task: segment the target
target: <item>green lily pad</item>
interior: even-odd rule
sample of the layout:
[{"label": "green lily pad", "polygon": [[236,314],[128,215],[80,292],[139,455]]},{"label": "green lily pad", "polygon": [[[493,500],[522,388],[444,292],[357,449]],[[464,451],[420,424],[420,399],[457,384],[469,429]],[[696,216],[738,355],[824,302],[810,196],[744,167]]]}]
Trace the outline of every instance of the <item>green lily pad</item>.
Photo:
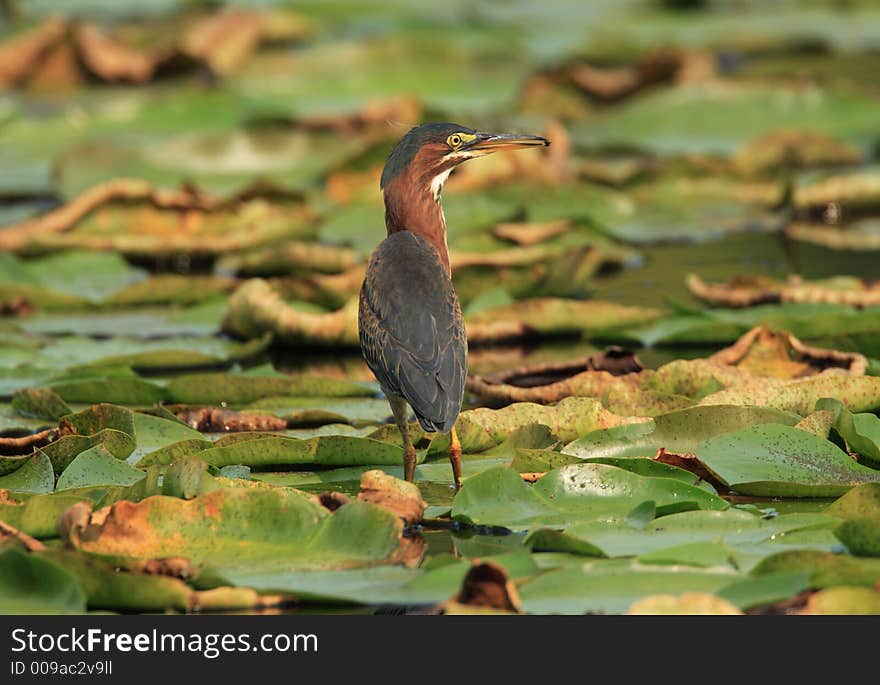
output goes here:
[{"label": "green lily pad", "polygon": [[53,382],[49,384],[50,389],[66,402],[84,404],[100,402],[138,406],[148,405],[160,402],[166,399],[166,393],[160,386],[137,377],[114,377],[110,378],[95,377],[67,381]]},{"label": "green lily pad", "polygon": [[166,387],[169,401],[194,404],[247,404],[269,397],[287,396],[338,397],[370,397],[376,393],[363,384],[331,378],[325,378],[314,376],[248,376],[240,374],[196,374],[180,376],[170,381]]},{"label": "green lily pad", "polygon": [[55,421],[72,412],[69,405],[53,391],[47,388],[36,388],[34,389],[23,389],[18,391],[13,395],[11,403],[14,410],[19,413],[25,415]]},{"label": "green lily pad", "polygon": [[880,482],[880,472],[858,464],[831,442],[792,427],[775,424],[766,424],[718,436],[707,441],[695,450],[700,461],[727,486],[741,493],[760,496],[821,497],[839,496],[856,485],[869,482]]},{"label": "green lily pad", "polygon": [[521,473],[542,473],[571,464],[578,463],[580,459],[558,452],[545,449],[530,449],[518,448],[510,464],[511,468]]},{"label": "green lily pad", "polygon": [[872,587],[880,580],[880,559],[858,557],[814,550],[789,550],[763,559],[752,571],[752,575],[756,577],[766,574],[801,571],[809,573],[811,587],[823,588],[844,585],[852,585]]},{"label": "green lily pad", "polygon": [[740,309],[718,309],[665,318],[655,323],[603,334],[603,338],[624,342],[636,341],[643,345],[685,345],[718,344],[732,342],[755,326],[765,325],[775,330],[785,330],[804,340],[861,335],[875,336],[880,329],[880,308],[873,307],[860,310],[848,306],[835,304],[787,303],[780,305],[765,305]]},{"label": "green lily pad", "polygon": [[876,134],[875,112],[878,104],[872,97],[814,87],[805,89],[774,84],[770,85],[712,82],[663,90],[637,99],[605,116],[601,122],[592,120],[574,129],[574,138],[580,145],[617,144],[635,145],[666,153],[714,152],[724,154],[730,153],[745,140],[783,128],[807,129],[864,145]]},{"label": "green lily pad", "polygon": [[16,545],[8,543],[0,546],[0,611],[4,614],[61,614],[84,613],[86,609],[86,597],[75,577],[59,565],[37,555],[28,553]]},{"label": "green lily pad", "polygon": [[[345,436],[322,436],[306,440],[261,434],[253,436],[242,434],[240,439],[225,444],[219,441],[216,445],[198,453],[199,458],[213,466],[244,465],[254,468],[263,468],[279,465],[307,465],[342,466],[374,464],[379,465],[398,465],[402,463],[402,453],[399,447],[370,439]],[[147,459],[142,459],[137,465],[142,467],[155,463],[155,458],[168,458],[168,454],[154,453]]]},{"label": "green lily pad", "polygon": [[[762,558],[780,552],[783,546],[827,550],[837,547],[833,532],[839,522],[837,518],[822,514],[786,514],[767,520],[741,510],[729,509],[725,511],[690,511],[663,516],[642,526],[634,526],[624,521],[599,521],[578,523],[550,536],[545,529],[534,531],[525,542],[540,551],[573,553],[607,557],[638,556],[645,563],[656,563],[656,559],[667,559],[667,563],[681,563],[695,565],[693,557],[688,561],[687,553],[699,554],[706,550],[711,560],[719,550],[715,548],[687,550],[686,545],[723,543],[727,557],[734,555],[738,568],[751,568]],[[810,531],[809,540],[796,534]]]},{"label": "green lily pad", "polygon": [[25,461],[20,468],[8,475],[0,477],[0,490],[5,489],[12,493],[49,493],[54,489],[55,481],[52,463],[43,451],[38,451]]},{"label": "green lily pad", "polygon": [[286,420],[289,426],[315,426],[333,423],[350,423],[356,425],[368,423],[383,423],[391,417],[391,410],[386,398],[350,397],[328,397],[269,397],[247,404],[244,409],[263,413],[267,412]]},{"label": "green lily pad", "polygon": [[108,403],[101,403],[64,417],[61,423],[71,426],[78,435],[93,435],[104,429],[113,429],[133,436],[135,432],[134,425],[134,413],[128,409]]},{"label": "green lily pad", "polygon": [[62,493],[50,493],[35,495],[30,497],[20,496],[0,504],[0,520],[31,536],[39,538],[51,538],[57,536],[56,524],[61,513],[71,506],[89,498]]},{"label": "green lily pad", "polygon": [[831,411],[834,418],[834,428],[841,437],[845,440],[849,450],[857,453],[862,461],[876,468],[880,467],[880,418],[873,414],[867,413],[853,413],[837,399],[823,399],[816,403],[817,410],[826,410]]},{"label": "green lily pad", "polygon": [[699,488],[668,478],[647,478],[610,465],[589,463],[566,466],[549,472],[533,486],[525,484],[516,472],[508,468],[489,469],[469,479],[455,498],[452,514],[454,519],[470,523],[525,528],[541,525],[570,525],[576,522],[594,520],[608,520],[625,516],[639,501],[654,500],[658,511],[663,513],[700,508],[722,510],[729,506],[724,500]]},{"label": "green lily pad", "polygon": [[880,557],[880,514],[872,517],[856,518],[845,521],[834,531],[837,538],[844,544],[851,554],[858,556],[865,556]]},{"label": "green lily pad", "polygon": [[132,436],[121,431],[107,428],[103,429],[92,435],[66,435],[43,447],[42,450],[49,458],[56,474],[61,474],[75,457],[86,450],[100,444],[117,459],[125,459],[135,450],[136,444]]},{"label": "green lily pad", "polygon": [[644,565],[635,562],[599,561],[567,566],[546,572],[522,585],[519,590],[523,608],[530,613],[551,614],[622,613],[637,599],[656,594],[681,594],[687,592],[717,592],[740,577],[737,573],[729,569]]},{"label": "green lily pad", "polygon": [[849,519],[880,516],[880,483],[868,483],[852,488],[833,503],[826,509],[826,513],[845,519]]},{"label": "green lily pad", "polygon": [[691,407],[654,417],[652,423],[627,425],[597,431],[568,444],[562,449],[562,453],[584,458],[653,457],[661,447],[672,453],[693,453],[700,444],[709,438],[750,426],[772,423],[794,425],[800,418],[771,408],[728,405]]},{"label": "green lily pad", "polygon": [[[341,141],[337,135],[313,134],[288,127],[262,127],[251,129],[242,128],[218,132],[198,130],[141,146],[108,142],[88,142],[67,151],[57,165],[57,182],[63,196],[70,199],[99,183],[122,177],[143,179],[164,188],[177,187],[188,182],[217,196],[229,196],[246,189],[257,181],[267,182],[289,191],[304,191],[332,166],[345,162],[365,148],[365,140],[353,135]],[[249,160],[244,166],[241,162],[242,154]]]},{"label": "green lily pad", "polygon": [[137,446],[128,458],[131,462],[148,454],[182,441],[197,440],[202,440],[203,436],[196,430],[180,422],[138,412],[134,412],[133,417],[134,436]]},{"label": "green lily pad", "polygon": [[758,606],[773,604],[795,596],[810,587],[810,571],[795,570],[761,574],[736,581],[718,591],[718,595],[744,611]]},{"label": "green lily pad", "polygon": [[224,302],[211,302],[200,306],[180,308],[147,309],[55,314],[40,314],[20,322],[21,328],[30,333],[55,335],[72,334],[113,337],[123,330],[127,336],[147,338],[181,336],[209,336],[218,332],[225,309]]},{"label": "green lily pad", "polygon": [[[144,270],[132,267],[120,256],[116,254],[74,250],[20,263],[22,267],[14,272],[15,282],[22,282],[22,276],[26,274],[30,282],[48,290],[81,297],[90,302],[97,302],[109,294],[144,279],[147,275]],[[4,268],[0,269],[0,284],[6,280],[3,275],[10,272],[9,264],[3,264]],[[4,255],[4,260],[15,259],[9,255]]]},{"label": "green lily pad", "polygon": [[[80,542],[80,549],[89,553],[117,557],[144,559],[183,555],[196,565],[209,565],[221,573],[236,569],[306,569],[350,567],[386,562],[398,546],[402,530],[402,522],[388,511],[362,502],[351,502],[331,513],[302,493],[290,489],[260,488],[224,488],[189,500],[160,496],[148,498],[131,510],[131,526],[138,534],[118,536],[107,530],[93,540]],[[240,521],[248,521],[244,532]]]},{"label": "green lily pad", "polygon": [[75,458],[58,478],[57,487],[58,491],[101,485],[114,485],[129,486],[146,477],[144,471],[130,466],[110,453],[103,445],[97,445],[81,453]]}]

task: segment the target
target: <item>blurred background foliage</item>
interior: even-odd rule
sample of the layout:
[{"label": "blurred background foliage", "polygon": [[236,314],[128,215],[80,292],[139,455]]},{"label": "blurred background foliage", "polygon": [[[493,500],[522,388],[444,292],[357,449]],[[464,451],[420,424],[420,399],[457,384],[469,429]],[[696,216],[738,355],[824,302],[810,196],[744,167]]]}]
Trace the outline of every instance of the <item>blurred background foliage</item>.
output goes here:
[{"label": "blurred background foliage", "polygon": [[[3,365],[8,391],[74,364],[143,353],[147,348],[212,350],[214,363],[227,364],[230,341],[215,334],[275,342],[273,360],[287,370],[312,363],[369,380],[358,359],[352,307],[367,256],[383,236],[383,212],[377,179],[390,147],[412,124],[427,120],[450,120],[486,130],[518,130],[546,134],[554,143],[545,155],[500,155],[458,170],[449,181],[446,206],[456,283],[478,345],[512,337],[476,324],[512,315],[523,339],[567,338],[562,345],[472,355],[476,369],[492,370],[529,357],[570,357],[593,348],[575,339],[653,347],[642,352],[649,365],[727,343],[754,325],[771,321],[804,337],[877,356],[876,331],[863,322],[816,327],[817,312],[839,313],[875,303],[876,251],[880,246],[880,177],[876,164],[879,125],[880,7],[869,1],[621,1],[329,2],[146,0],[142,2],[5,0],[0,17],[0,309],[5,313]],[[730,312],[735,321],[720,328],[705,306],[740,306],[745,301],[770,307]],[[595,308],[570,308],[566,300],[625,306],[595,319]],[[351,347],[350,362],[315,351]],[[503,309],[528,297],[534,308]],[[66,348],[66,365],[47,357]],[[664,344],[695,348],[664,353]],[[716,295],[735,286],[734,299]]]}]

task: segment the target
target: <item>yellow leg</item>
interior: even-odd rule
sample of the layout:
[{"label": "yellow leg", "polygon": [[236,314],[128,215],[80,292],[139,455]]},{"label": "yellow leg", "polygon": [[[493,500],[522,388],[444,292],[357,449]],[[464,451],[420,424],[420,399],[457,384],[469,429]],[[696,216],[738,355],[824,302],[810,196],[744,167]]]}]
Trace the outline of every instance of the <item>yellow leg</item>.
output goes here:
[{"label": "yellow leg", "polygon": [[450,433],[450,445],[449,456],[453,474],[455,488],[457,492],[461,487],[461,459],[462,449],[454,426]]}]

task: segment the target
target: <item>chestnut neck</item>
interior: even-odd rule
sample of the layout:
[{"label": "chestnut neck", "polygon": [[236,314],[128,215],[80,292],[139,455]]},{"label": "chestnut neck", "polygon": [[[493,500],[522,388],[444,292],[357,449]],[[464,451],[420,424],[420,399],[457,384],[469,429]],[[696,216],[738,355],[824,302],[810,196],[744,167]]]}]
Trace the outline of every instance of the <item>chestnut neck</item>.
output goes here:
[{"label": "chestnut neck", "polygon": [[401,231],[409,231],[427,240],[437,251],[446,269],[450,273],[450,265],[446,235],[446,227],[445,218],[439,200],[439,188],[436,197],[431,187],[431,177],[421,178],[408,170],[391,179],[384,189],[385,214],[386,226],[388,235]]}]

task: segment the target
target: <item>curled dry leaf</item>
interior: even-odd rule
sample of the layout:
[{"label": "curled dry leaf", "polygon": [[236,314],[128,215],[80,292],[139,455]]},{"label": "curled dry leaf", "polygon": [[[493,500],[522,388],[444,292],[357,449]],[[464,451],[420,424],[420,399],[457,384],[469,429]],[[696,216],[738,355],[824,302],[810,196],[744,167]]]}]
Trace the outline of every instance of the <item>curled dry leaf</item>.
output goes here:
[{"label": "curled dry leaf", "polygon": [[20,295],[13,295],[9,300],[0,300],[0,317],[11,316],[27,316],[36,312],[36,307],[26,296]]},{"label": "curled dry leaf", "polygon": [[376,505],[388,510],[403,519],[405,525],[413,525],[421,522],[424,512],[428,505],[422,498],[419,488],[414,484],[393,477],[380,470],[370,470],[361,475],[360,488],[357,499],[366,502]]},{"label": "curled dry leaf", "polygon": [[38,540],[12,526],[0,520],[0,543],[8,539],[15,539],[22,543],[29,552],[41,551],[46,548],[44,544]]},{"label": "curled dry leaf", "polygon": [[566,336],[587,336],[606,330],[622,328],[632,324],[649,322],[662,316],[662,311],[658,309],[622,305],[594,300],[585,301],[550,297],[524,299],[510,305],[483,310],[467,318],[466,326],[469,344],[481,344],[523,338]]},{"label": "curled dry leaf", "polygon": [[849,223],[843,227],[812,223],[796,222],[789,224],[785,229],[785,235],[794,240],[806,242],[838,250],[876,251],[880,249],[880,232],[877,219],[864,219]]},{"label": "curled dry leaf", "polygon": [[65,204],[37,217],[6,227],[0,235],[0,250],[16,252],[24,251],[41,240],[70,230],[84,217],[103,205],[115,202],[145,202],[159,208],[179,210],[208,210],[216,208],[217,204],[215,200],[187,189],[171,191],[157,189],[146,181],[130,178],[120,178],[97,185]]},{"label": "curled dry leaf", "polygon": [[624,377],[623,383],[636,385],[636,378],[628,375],[640,372],[643,368],[637,357],[632,353],[617,347],[609,347],[603,352],[589,355],[585,358],[571,361],[542,363],[520,367],[487,375],[473,375],[468,378],[468,390],[478,395],[485,401],[504,403],[515,401],[536,402],[544,404],[558,401],[566,397],[581,394],[586,387],[593,391],[590,395],[601,397],[608,388],[619,386],[615,378]]},{"label": "curled dry leaf", "polygon": [[541,222],[516,222],[500,223],[495,226],[492,232],[497,237],[514,243],[521,246],[529,246],[539,244],[564,234],[571,230],[572,224],[569,219],[560,219],[555,221]]},{"label": "curled dry leaf", "polygon": [[66,547],[77,548],[83,543],[94,539],[99,528],[109,513],[109,507],[94,513],[91,502],[82,501],[74,504],[64,511],[59,517],[57,524],[58,535]]},{"label": "curled dry leaf", "polygon": [[[607,67],[590,64],[585,61],[577,61],[566,65],[557,70],[557,75],[572,83],[589,96],[602,102],[613,102],[621,100],[654,85],[675,80],[685,63],[686,53],[678,50],[666,49],[649,54],[632,65]],[[692,68],[692,79],[695,72]]]},{"label": "curled dry leaf", "polygon": [[702,480],[712,485],[718,490],[723,492],[727,491],[726,486],[700,462],[696,455],[690,453],[678,454],[667,452],[665,448],[661,447],[655,456],[654,461],[677,467],[691,472]]},{"label": "curled dry leaf", "polygon": [[318,498],[321,505],[332,512],[351,501],[349,497],[343,493],[335,491],[326,491],[319,494]]},{"label": "curled dry leaf", "polygon": [[182,38],[180,48],[185,55],[207,64],[215,74],[226,75],[241,65],[257,47],[262,37],[264,27],[262,16],[256,12],[239,9],[229,9],[199,20],[192,25]]},{"label": "curled dry leaf", "polygon": [[36,448],[42,447],[56,440],[59,435],[59,431],[53,428],[21,437],[0,437],[0,455],[7,456],[13,456],[29,454],[33,452]]},{"label": "curled dry leaf", "polygon": [[795,211],[801,216],[824,219],[828,223],[838,223],[852,213],[856,215],[876,210],[880,204],[880,174],[875,171],[867,171],[833,175],[796,186],[793,191],[792,200]]},{"label": "curled dry leaf", "polygon": [[292,241],[241,254],[235,253],[224,256],[217,264],[217,269],[221,272],[233,273],[240,276],[285,276],[297,273],[338,274],[347,273],[357,266],[360,260],[357,254],[349,248],[325,245],[316,243]]},{"label": "curled dry leaf", "polygon": [[359,343],[357,324],[357,299],[352,299],[339,310],[326,313],[315,313],[299,311],[285,303],[278,292],[264,279],[251,279],[233,293],[222,326],[224,331],[241,338],[259,337],[268,331],[272,331],[279,343],[290,345],[305,345],[349,347],[357,347]]},{"label": "curled dry leaf", "polygon": [[829,369],[841,369],[855,376],[864,375],[867,368],[867,360],[864,355],[808,346],[788,332],[772,330],[765,326],[757,326],[744,334],[732,345],[710,356],[709,361],[737,367],[746,370],[754,376],[776,378],[796,378],[815,375]]},{"label": "curled dry leaf", "polygon": [[266,415],[207,407],[174,411],[177,418],[198,431],[212,433],[254,431],[281,431],[287,429],[287,421],[272,415]]},{"label": "curled dry leaf", "polygon": [[504,568],[493,562],[474,559],[470,568],[464,578],[459,592],[446,603],[440,606],[441,612],[446,604],[453,603],[459,605],[484,608],[516,613],[522,613],[521,603],[514,584],[510,581]]},{"label": "curled dry leaf", "polygon": [[91,73],[108,82],[143,83],[152,79],[159,65],[170,56],[170,51],[164,51],[149,53],[129,47],[113,39],[97,27],[90,25],[82,25],[75,28],[74,41],[83,63]]},{"label": "curled dry leaf", "polygon": [[[468,317],[466,323],[469,343],[475,345],[522,338],[566,336],[590,334],[653,320],[663,315],[660,309],[627,306],[609,302],[579,300],[547,297],[522,300],[510,305],[482,310]],[[280,344],[349,347],[359,347],[357,323],[357,298],[351,298],[341,309],[324,313],[307,312],[296,309],[285,302],[279,292],[265,279],[251,279],[232,294],[222,330],[238,337],[250,339],[272,332]]]},{"label": "curled dry leaf", "polygon": [[858,278],[842,276],[814,281],[806,281],[794,274],[783,282],[760,276],[737,276],[722,284],[706,283],[696,274],[688,274],[686,281],[687,287],[694,296],[710,304],[731,307],[749,307],[764,304],[789,303],[817,303],[838,304],[860,307],[880,306],[880,282],[871,282]]},{"label": "curled dry leaf", "polygon": [[34,28],[0,44],[0,87],[28,85],[67,85],[80,82],[89,77],[108,82],[144,83],[153,79],[161,70],[190,68],[198,64],[206,65],[215,75],[223,76],[240,66],[264,43],[296,40],[309,35],[312,26],[301,16],[290,12],[254,11],[230,9],[196,18],[179,35],[167,36],[167,26],[162,23],[142,25],[147,44],[156,44],[157,48],[144,48],[127,42],[123,32],[108,32],[90,24],[50,18]]},{"label": "curled dry leaf", "polygon": [[20,34],[0,44],[0,87],[9,87],[18,85],[35,71],[39,63],[49,52],[52,47],[65,36],[68,30],[68,23],[58,18],[50,18],[29,31]]}]

